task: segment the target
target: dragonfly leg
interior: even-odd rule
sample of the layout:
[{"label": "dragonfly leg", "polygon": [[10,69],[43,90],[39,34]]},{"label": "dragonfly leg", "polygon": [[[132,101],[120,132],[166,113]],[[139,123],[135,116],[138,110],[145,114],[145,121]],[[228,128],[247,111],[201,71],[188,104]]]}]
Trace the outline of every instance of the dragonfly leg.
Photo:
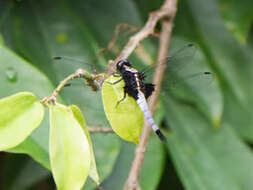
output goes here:
[{"label": "dragonfly leg", "polygon": [[121,77],[121,75],[119,74],[114,73],[113,76],[116,77]]},{"label": "dragonfly leg", "polygon": [[118,83],[124,79],[122,78],[114,82],[109,82],[105,81],[108,83],[112,85],[114,85]]},{"label": "dragonfly leg", "polygon": [[117,109],[117,107],[126,97],[126,91],[124,89],[124,95],[122,99],[117,102],[116,107]]}]

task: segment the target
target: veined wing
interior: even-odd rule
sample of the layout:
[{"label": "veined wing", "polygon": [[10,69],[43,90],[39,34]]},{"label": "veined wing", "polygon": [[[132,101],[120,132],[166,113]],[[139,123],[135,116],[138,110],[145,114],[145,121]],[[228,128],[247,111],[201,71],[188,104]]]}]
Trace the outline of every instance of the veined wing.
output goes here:
[{"label": "veined wing", "polygon": [[92,73],[95,73],[106,68],[106,64],[102,64],[102,62],[104,63],[106,62],[100,59],[100,60],[86,62],[80,59],[66,56],[57,56],[52,58],[53,62],[53,66],[59,79],[61,80],[65,77],[73,73],[78,69],[81,68],[86,70]]},{"label": "veined wing", "polygon": [[153,70],[154,72],[155,67],[160,67],[164,65],[165,63],[167,72],[176,72],[180,70],[187,65],[191,64],[194,57],[196,53],[197,49],[197,48],[194,44],[190,43],[189,43],[173,52],[173,53],[164,59],[158,61],[155,65],[149,66],[144,66],[144,67],[139,69],[141,72],[149,74],[150,72],[151,74]]},{"label": "veined wing", "polygon": [[143,69],[139,70],[144,73],[147,79],[151,81],[152,73],[156,67],[160,67],[166,65],[166,67],[163,79],[163,89],[172,91],[171,90],[191,87],[194,90],[200,90],[210,85],[214,78],[213,74],[211,73],[209,68],[205,65],[205,61],[204,56],[197,51],[199,49],[193,44],[188,44],[175,51],[169,56],[163,60],[161,60],[154,66],[149,66]]}]

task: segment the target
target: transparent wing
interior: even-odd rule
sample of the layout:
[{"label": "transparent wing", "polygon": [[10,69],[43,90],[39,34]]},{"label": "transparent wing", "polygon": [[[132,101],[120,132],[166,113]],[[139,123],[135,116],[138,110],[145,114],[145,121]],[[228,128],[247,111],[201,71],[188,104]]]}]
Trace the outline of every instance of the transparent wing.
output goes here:
[{"label": "transparent wing", "polygon": [[[207,65],[204,55],[199,51],[193,51],[192,58],[190,54],[187,54],[187,56],[182,55],[178,58],[173,59],[167,64],[171,64],[172,67],[168,66],[165,71],[164,78],[162,85],[162,92],[168,94],[176,95],[178,97],[189,100],[194,96],[197,97],[202,96],[205,90],[211,85],[215,78],[214,74],[210,70]],[[177,67],[173,66],[178,63],[180,65]]]},{"label": "transparent wing", "polygon": [[152,74],[156,67],[160,67],[166,65],[166,67],[163,79],[163,89],[169,90],[173,90],[175,89],[191,87],[193,89],[202,89],[207,86],[210,85],[214,78],[213,74],[209,70],[204,63],[205,63],[204,56],[197,51],[199,49],[193,44],[190,43],[174,51],[171,55],[164,59],[159,61],[155,66],[144,66],[138,70],[144,73],[146,77],[147,81],[152,81]]},{"label": "transparent wing", "polygon": [[191,74],[181,76],[177,75],[177,76],[174,74],[170,76],[166,76],[163,81],[162,85],[163,89],[163,91],[171,91],[169,92],[185,89],[189,90],[194,91],[202,90],[206,88],[213,82],[214,78],[214,74],[208,71],[202,71],[204,72],[199,72]]},{"label": "transparent wing", "polygon": [[103,68],[105,68],[105,63],[104,65],[96,62],[86,62],[82,60],[79,59],[66,56],[58,56],[52,58],[53,66],[55,70],[57,75],[60,79],[61,80],[65,77],[73,73],[78,69],[81,68],[86,70],[92,73],[95,73]]},{"label": "transparent wing", "polygon": [[169,73],[176,72],[180,70],[186,66],[187,65],[191,64],[196,52],[197,48],[194,44],[190,43],[186,45],[175,51],[169,56],[166,58],[162,60],[159,60],[155,65],[149,66],[144,66],[141,68],[139,70],[147,75],[149,75],[154,71],[155,67],[160,67],[164,65],[165,63],[166,67],[166,72]]}]

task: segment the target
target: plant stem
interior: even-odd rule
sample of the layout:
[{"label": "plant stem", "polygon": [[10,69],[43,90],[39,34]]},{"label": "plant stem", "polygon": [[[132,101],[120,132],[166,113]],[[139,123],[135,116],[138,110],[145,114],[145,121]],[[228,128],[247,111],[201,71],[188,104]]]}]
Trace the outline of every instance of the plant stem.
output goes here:
[{"label": "plant stem", "polygon": [[107,127],[90,127],[92,126],[88,127],[88,131],[92,133],[113,133],[115,132],[111,129],[113,128]]},{"label": "plant stem", "polygon": [[[168,10],[166,16],[170,16],[169,19],[165,18],[162,23],[162,31],[160,37],[159,47],[157,60],[163,60],[167,57],[169,44],[171,36],[173,25],[173,21],[176,13],[177,7],[177,0],[167,0],[161,9],[150,14],[149,22],[151,18],[163,18],[159,16],[164,14],[164,9]],[[137,147],[135,152],[135,156],[127,179],[124,186],[124,190],[137,190],[141,189],[138,182],[138,177],[140,173],[142,165],[150,134],[151,127],[145,119],[144,125],[141,136],[139,145]],[[162,80],[166,64],[161,64],[165,66],[156,67],[155,73],[153,79],[153,83],[156,84],[156,90],[154,94],[150,97],[149,103],[150,111],[153,113],[155,109]],[[131,49],[122,53],[123,57],[133,50]],[[154,30],[155,25],[153,23],[153,29],[147,29],[150,31]],[[143,29],[147,28],[148,23],[147,23]],[[162,13],[159,13],[159,10],[162,11]],[[158,13],[158,16],[153,15]],[[139,43],[138,40],[135,44]],[[158,19],[156,19],[157,23]]]},{"label": "plant stem", "polygon": [[176,12],[176,5],[171,5],[177,3],[177,0],[166,0],[160,9],[150,13],[148,20],[143,28],[137,33],[131,37],[130,38],[128,42],[121,52],[119,56],[116,58],[114,62],[109,62],[109,65],[107,69],[106,74],[109,75],[113,74],[116,70],[116,64],[119,60],[123,59],[127,59],[136,48],[142,40],[152,35],[156,35],[155,31],[155,27],[158,21],[162,19],[162,18],[169,17],[173,20]]},{"label": "plant stem", "polygon": [[56,102],[56,98],[62,89],[69,81],[74,79],[77,78],[83,78],[86,82],[87,85],[92,87],[93,90],[96,91],[100,88],[100,80],[104,79],[105,78],[105,74],[102,73],[102,74],[95,75],[91,74],[87,71],[82,69],[77,69],[75,73],[71,74],[61,81],[60,83],[55,89],[50,97],[46,97],[40,101],[46,105],[50,104],[51,103],[55,104]]}]

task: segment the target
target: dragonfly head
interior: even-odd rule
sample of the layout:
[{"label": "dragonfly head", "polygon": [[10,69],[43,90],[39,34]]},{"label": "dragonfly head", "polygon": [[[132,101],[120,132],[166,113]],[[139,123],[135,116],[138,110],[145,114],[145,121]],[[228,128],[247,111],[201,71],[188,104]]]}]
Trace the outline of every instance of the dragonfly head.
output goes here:
[{"label": "dragonfly head", "polygon": [[121,61],[117,62],[116,67],[118,72],[121,72],[125,70],[127,66],[128,67],[132,67],[132,66],[129,61],[125,60],[121,59],[123,60],[119,60]]}]

